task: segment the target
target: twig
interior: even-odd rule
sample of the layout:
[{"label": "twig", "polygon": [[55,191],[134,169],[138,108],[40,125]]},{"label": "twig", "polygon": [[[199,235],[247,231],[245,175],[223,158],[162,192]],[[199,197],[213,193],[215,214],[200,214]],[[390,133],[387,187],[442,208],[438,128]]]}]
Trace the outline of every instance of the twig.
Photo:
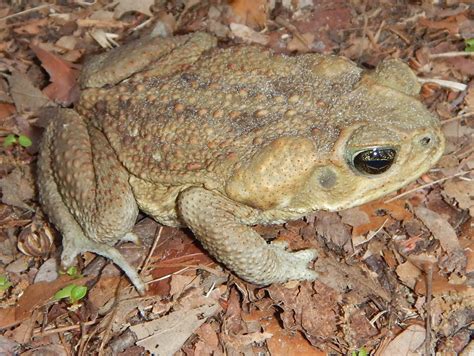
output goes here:
[{"label": "twig", "polygon": [[160,227],[157,234],[156,233],[155,238],[152,246],[145,260],[141,269],[140,274],[142,274],[148,267],[152,256],[156,248],[158,243],[160,240],[163,228],[161,225]]},{"label": "twig", "polygon": [[458,91],[464,91],[467,87],[467,85],[462,83],[451,81],[439,79],[431,78],[419,78],[418,76],[418,81],[421,83],[434,83],[446,88],[452,89]]},{"label": "twig", "polygon": [[455,121],[460,120],[474,116],[474,112],[469,112],[461,114],[460,114],[450,119],[442,121],[441,124],[442,125],[444,125],[451,122]]},{"label": "twig", "polygon": [[0,18],[0,21],[2,21],[17,17],[25,14],[41,10],[41,9],[53,6],[53,4],[43,4],[45,5],[40,5],[36,7],[25,10],[17,13]]},{"label": "twig", "polygon": [[[368,242],[374,237],[376,236],[378,232],[379,232],[383,229],[385,225],[388,221],[390,219],[385,219],[385,220],[381,226],[375,231],[372,231],[367,237],[364,241],[360,242],[359,243],[354,245],[354,247],[357,247]],[[356,253],[355,251],[353,255],[357,254]]]},{"label": "twig", "polygon": [[403,41],[407,44],[410,45],[411,43],[410,39],[403,33],[397,29],[390,27],[391,28],[387,29],[396,35]]},{"label": "twig", "polygon": [[424,184],[415,188],[409,190],[396,196],[385,201],[384,203],[389,203],[414,192],[429,187],[438,183],[440,183],[450,179],[464,175],[470,173],[470,171],[462,171],[451,176],[442,178],[429,183]]},{"label": "twig", "polygon": [[426,291],[425,314],[426,321],[425,325],[426,329],[425,346],[425,351],[426,355],[432,355],[431,348],[431,312],[432,290],[433,268],[432,264],[430,264],[425,272],[426,274],[425,279],[426,277]]},{"label": "twig", "polygon": [[429,54],[428,58],[429,57],[431,59],[442,58],[446,58],[464,56],[474,56],[474,52],[456,51],[452,51],[454,52],[449,52],[433,54]]},{"label": "twig", "polygon": [[34,330],[33,335],[35,337],[42,337],[58,333],[63,333],[72,330],[80,329],[82,325],[87,326],[95,324],[98,320],[94,320],[86,322],[63,327],[54,328],[42,331],[41,327]]},{"label": "twig", "polygon": [[291,32],[293,36],[305,46],[307,50],[310,50],[309,44],[296,27],[286,20],[280,16],[279,16],[273,21],[278,25],[282,26]]},{"label": "twig", "polygon": [[378,319],[389,311],[386,310],[383,310],[381,311],[374,316],[369,322],[372,326],[373,327],[375,328],[375,324]]}]

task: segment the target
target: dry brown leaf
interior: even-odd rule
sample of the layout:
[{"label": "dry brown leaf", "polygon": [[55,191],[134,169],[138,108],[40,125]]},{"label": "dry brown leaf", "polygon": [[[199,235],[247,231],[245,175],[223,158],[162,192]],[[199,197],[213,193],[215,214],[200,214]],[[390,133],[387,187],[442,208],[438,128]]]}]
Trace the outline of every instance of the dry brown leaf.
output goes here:
[{"label": "dry brown leaf", "polygon": [[441,216],[437,213],[429,209],[420,206],[414,209],[416,215],[432,233],[434,237],[440,241],[442,247],[446,252],[451,253],[457,250],[462,249],[459,242],[455,231],[449,223]]},{"label": "dry brown leaf", "polygon": [[16,34],[27,35],[36,35],[41,32],[43,27],[48,25],[48,19],[46,18],[42,18],[42,19],[26,21],[25,25],[15,28],[14,31]]},{"label": "dry brown leaf", "polygon": [[15,355],[20,354],[20,345],[16,342],[4,336],[0,335],[0,355]]},{"label": "dry brown leaf", "polygon": [[62,356],[66,356],[70,355],[67,348],[63,345],[57,344],[49,344],[47,345],[43,345],[35,347],[27,351],[22,353],[22,356],[47,355]]},{"label": "dry brown leaf", "polygon": [[204,343],[210,347],[215,350],[218,346],[219,344],[219,340],[215,329],[208,323],[204,323],[196,332],[196,333]]},{"label": "dry brown leaf", "polygon": [[21,113],[28,112],[35,112],[42,107],[49,103],[51,101],[36,87],[35,87],[28,77],[23,73],[16,71],[12,71],[12,75],[7,76],[10,88],[10,93],[14,101],[17,111]]},{"label": "dry brown leaf", "polygon": [[415,324],[410,326],[394,338],[380,354],[382,356],[390,356],[397,355],[412,356],[419,355],[418,348],[423,345],[425,339],[426,331],[424,327]]},{"label": "dry brown leaf", "polygon": [[316,281],[313,286],[311,283],[304,282],[294,288],[286,288],[280,285],[271,285],[267,290],[271,298],[283,311],[280,315],[284,328],[289,330],[297,328],[311,338],[331,338],[337,331],[337,317],[339,293],[323,284]]},{"label": "dry brown leaf", "polygon": [[359,207],[355,207],[355,208],[346,209],[338,213],[342,218],[342,222],[349,225],[353,227],[357,227],[365,224],[369,224],[370,223],[369,216],[366,211],[362,211]]},{"label": "dry brown leaf", "polygon": [[266,22],[267,18],[268,6],[268,0],[230,0],[230,5],[233,11],[237,18],[235,22],[246,25],[252,28],[256,29],[265,27]]},{"label": "dry brown leaf", "polygon": [[220,307],[217,301],[211,298],[206,298],[206,303],[196,308],[185,308],[171,312],[167,315],[154,320],[129,327],[136,335],[139,340],[135,343],[153,354],[160,355],[171,355],[178,351],[189,337],[210,317],[214,315],[219,311]]},{"label": "dry brown leaf", "polygon": [[41,282],[33,284],[27,287],[15,307],[0,309],[0,329],[9,327],[17,324],[29,317],[34,310],[43,305],[54,296],[57,291],[71,283],[83,285],[93,277],[85,277],[77,279],[74,279],[68,276],[62,276],[52,282]]},{"label": "dry brown leaf", "polygon": [[0,180],[0,186],[2,193],[2,202],[5,204],[15,206],[29,210],[33,210],[31,206],[24,202],[35,198],[34,189],[34,184],[31,172],[17,168]]},{"label": "dry brown leaf", "polygon": [[3,120],[15,113],[15,106],[11,104],[7,103],[0,103],[0,120]]},{"label": "dry brown leaf", "polygon": [[39,47],[34,45],[29,45],[41,62],[43,67],[49,74],[51,82],[43,91],[49,98],[65,106],[67,106],[76,101],[79,97],[79,89],[76,80],[76,70],[73,69],[71,64],[65,61],[58,56]]},{"label": "dry brown leaf", "polygon": [[55,45],[58,47],[69,50],[73,50],[75,49],[78,42],[78,37],[74,36],[63,36],[57,41],[56,41]]},{"label": "dry brown leaf", "polygon": [[311,46],[316,36],[312,33],[305,33],[300,36],[294,36],[291,40],[287,45],[287,47],[288,51],[293,52],[305,53],[311,50]]},{"label": "dry brown leaf", "polygon": [[455,35],[459,33],[459,26],[455,18],[451,18],[444,20],[435,20],[433,21],[423,17],[418,20],[418,25],[425,28],[434,29],[445,29],[449,31],[452,35]]},{"label": "dry brown leaf", "polygon": [[262,45],[266,45],[269,41],[269,37],[253,30],[249,27],[241,24],[235,23],[230,23],[230,27],[232,34],[247,43],[257,43]]},{"label": "dry brown leaf", "polygon": [[450,180],[446,182],[445,181],[443,193],[449,197],[456,200],[458,204],[461,209],[468,209],[471,217],[474,217],[474,180],[467,181],[465,180]]},{"label": "dry brown leaf", "polygon": [[[380,200],[365,204],[357,208],[360,212],[356,214],[365,213],[368,218],[368,222],[355,225],[349,224],[353,226],[352,235],[353,237],[365,235],[371,231],[376,231],[382,227],[390,225],[394,219],[400,221],[410,219],[412,216],[410,212],[405,208],[405,204],[403,200],[396,200],[392,202],[386,203]],[[345,220],[349,220],[348,213],[344,217]],[[360,216],[361,220],[362,223],[362,216]],[[349,212],[354,210],[350,209]]]},{"label": "dry brown leaf", "polygon": [[348,227],[342,223],[341,217],[336,213],[330,212],[320,211],[315,213],[317,220],[315,225],[317,233],[328,241],[333,243],[338,247],[345,247],[346,249],[350,249],[350,247],[345,245],[350,241],[351,235],[350,231]]},{"label": "dry brown leaf", "polygon": [[150,9],[154,4],[155,0],[120,0],[114,11],[114,16],[117,20],[126,13],[131,11],[135,11],[148,16],[152,17],[153,15]]},{"label": "dry brown leaf", "polygon": [[474,112],[474,86],[470,86],[468,89],[466,96],[464,97],[464,101],[467,107],[466,106],[466,111],[469,112]]},{"label": "dry brown leaf", "polygon": [[183,293],[190,288],[198,288],[201,280],[199,276],[187,275],[176,274],[171,277],[170,286],[170,297],[171,295],[175,301]]},{"label": "dry brown leaf", "polygon": [[321,351],[312,346],[299,332],[294,333],[285,331],[277,320],[278,319],[272,317],[262,321],[263,326],[265,331],[270,333],[274,336],[267,341],[267,345],[271,355],[290,355],[313,356],[322,356],[328,354]]},{"label": "dry brown leaf", "polygon": [[421,274],[421,271],[413,264],[409,261],[407,261],[397,266],[396,271],[397,274],[401,281],[407,286],[413,289],[415,286],[417,281]]}]

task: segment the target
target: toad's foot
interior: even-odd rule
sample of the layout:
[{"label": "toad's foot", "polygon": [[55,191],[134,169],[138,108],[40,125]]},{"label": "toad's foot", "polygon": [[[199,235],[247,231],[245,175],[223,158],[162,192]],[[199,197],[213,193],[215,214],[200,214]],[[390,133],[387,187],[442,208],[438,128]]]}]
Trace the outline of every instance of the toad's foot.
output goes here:
[{"label": "toad's foot", "polygon": [[64,234],[63,239],[63,251],[61,255],[61,266],[65,271],[74,264],[76,256],[84,252],[89,251],[107,258],[113,262],[125,273],[137,290],[140,295],[145,295],[147,288],[140,277],[137,271],[123,256],[116,248],[103,243],[99,243],[92,241],[81,234],[75,236],[74,239],[68,239],[68,235]]},{"label": "toad's foot", "polygon": [[278,263],[281,270],[280,274],[285,276],[285,280],[280,282],[284,282],[287,280],[313,280],[317,279],[318,275],[315,271],[308,268],[308,264],[312,261],[317,258],[317,251],[314,249],[307,249],[294,252],[287,251],[288,245],[287,241],[275,241],[268,246],[273,249],[279,262]]},{"label": "toad's foot", "polygon": [[250,227],[245,224],[255,220],[259,211],[232,201],[216,193],[200,188],[191,188],[181,193],[179,200],[179,210],[183,220],[189,226],[206,249],[218,260],[244,280],[259,285],[268,285],[274,283],[281,283],[291,280],[313,280],[317,278],[317,274],[308,268],[308,263],[316,257],[316,252],[312,250],[304,250],[296,252],[285,251],[286,245],[281,243],[268,244]]}]

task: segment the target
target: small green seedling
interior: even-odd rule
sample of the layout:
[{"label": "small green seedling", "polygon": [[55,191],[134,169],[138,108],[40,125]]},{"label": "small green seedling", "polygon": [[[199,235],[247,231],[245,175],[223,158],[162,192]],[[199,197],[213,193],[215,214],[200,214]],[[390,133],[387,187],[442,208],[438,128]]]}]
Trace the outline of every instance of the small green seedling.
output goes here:
[{"label": "small green seedling", "polygon": [[76,266],[71,266],[66,270],[66,274],[74,278],[79,278],[83,276],[79,273],[79,272]]},{"label": "small green seedling", "polygon": [[352,351],[351,356],[367,356],[368,354],[364,347],[360,348],[360,349],[356,351]]},{"label": "small green seedling", "polygon": [[76,279],[79,278],[83,277],[82,276],[79,272],[76,266],[71,266],[66,270],[59,270],[59,274],[62,275],[67,275]]},{"label": "small green seedling", "polygon": [[70,303],[73,304],[77,303],[80,300],[87,294],[87,287],[85,286],[79,286],[74,284],[70,284],[62,289],[55,293],[54,298],[57,300],[68,298]]},{"label": "small green seedling", "polygon": [[469,38],[471,39],[465,39],[465,52],[474,52],[474,38]]},{"label": "small green seedling", "polygon": [[31,147],[32,143],[31,139],[25,135],[19,134],[21,135],[19,135],[10,134],[5,137],[3,145],[6,148],[10,147],[15,144],[18,144],[23,147],[26,148]]},{"label": "small green seedling", "polygon": [[7,279],[9,278],[3,275],[0,275],[0,291],[5,291],[13,284]]}]

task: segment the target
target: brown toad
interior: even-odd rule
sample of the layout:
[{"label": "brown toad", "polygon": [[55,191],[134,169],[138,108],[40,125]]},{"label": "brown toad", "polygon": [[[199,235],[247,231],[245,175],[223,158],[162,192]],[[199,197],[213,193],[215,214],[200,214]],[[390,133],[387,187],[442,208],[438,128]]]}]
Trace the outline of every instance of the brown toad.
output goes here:
[{"label": "brown toad", "polygon": [[256,46],[244,46],[218,49],[215,38],[205,32],[167,39],[149,38],[113,50],[95,58],[85,65],[81,78],[82,96],[76,108],[55,110],[45,133],[39,158],[39,191],[44,209],[63,235],[62,263],[69,266],[80,252],[89,251],[108,257],[121,267],[141,293],[145,288],[136,271],[112,246],[119,240],[134,239],[130,233],[140,209],[165,225],[189,227],[205,248],[219,261],[243,279],[261,285],[295,280],[313,280],[317,275],[307,265],[316,256],[313,250],[289,252],[284,244],[268,244],[249,225],[281,223],[320,209],[335,211],[355,206],[385,195],[416,179],[436,162],[443,152],[444,142],[438,123],[416,97],[420,88],[415,76],[406,65],[397,60],[384,61],[373,71],[366,72],[344,58],[311,54],[287,57]]}]

